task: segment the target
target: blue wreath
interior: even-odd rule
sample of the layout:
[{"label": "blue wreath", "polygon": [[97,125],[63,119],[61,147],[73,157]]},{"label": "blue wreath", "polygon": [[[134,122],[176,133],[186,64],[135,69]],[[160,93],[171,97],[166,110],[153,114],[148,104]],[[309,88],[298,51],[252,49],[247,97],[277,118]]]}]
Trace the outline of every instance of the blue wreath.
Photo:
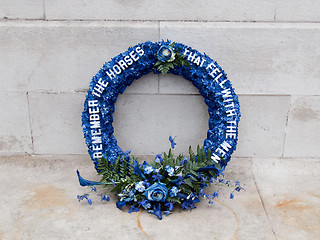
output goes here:
[{"label": "blue wreath", "polygon": [[179,75],[192,82],[193,85],[198,88],[200,93],[204,98],[208,108],[209,115],[207,137],[204,141],[203,146],[205,150],[211,150],[213,160],[223,157],[223,161],[219,161],[222,171],[229,161],[232,154],[236,148],[238,137],[238,125],[240,118],[240,109],[238,97],[235,93],[233,88],[224,71],[217,63],[205,54],[202,54],[196,50],[181,43],[172,43],[168,41],[152,42],[148,41],[129,48],[126,52],[122,53],[115,57],[110,61],[105,63],[96,75],[92,79],[84,105],[84,110],[82,114],[82,127],[89,154],[97,167],[98,157],[105,156],[112,162],[120,155],[129,156],[118,145],[114,135],[113,120],[113,114],[115,110],[115,106],[119,93],[123,94],[126,88],[132,84],[134,80],[152,72],[155,74],[160,74],[155,65],[158,60],[163,61],[167,60],[164,55],[159,56],[159,49],[164,46],[172,45],[174,49],[178,49],[185,57],[188,60],[189,66],[179,65],[169,69],[168,73]]},{"label": "blue wreath", "polygon": [[[95,165],[96,170],[103,175],[101,182],[94,182],[83,179],[77,171],[81,186],[107,185],[114,185],[113,191],[117,192],[119,197],[117,207],[121,209],[126,205],[131,205],[129,212],[138,211],[141,206],[162,220],[162,209],[167,208],[166,214],[172,213],[175,203],[180,204],[183,209],[195,208],[193,204],[200,201],[199,197],[209,198],[209,203],[219,195],[217,190],[210,196],[203,192],[204,188],[213,181],[222,182],[229,186],[231,181],[226,181],[217,178],[224,170],[236,146],[238,138],[238,125],[240,118],[240,108],[238,99],[227,76],[217,62],[193,49],[183,44],[167,41],[163,41],[154,43],[149,41],[129,48],[126,52],[120,54],[105,64],[92,79],[84,105],[84,110],[82,115],[83,131],[89,153]],[[190,160],[180,155],[175,161],[170,148],[168,155],[164,154],[164,159],[159,153],[151,165],[146,162],[140,164],[129,155],[130,151],[125,152],[117,145],[117,141],[113,134],[114,130],[112,125],[115,106],[119,93],[124,93],[126,87],[131,85],[133,81],[150,72],[163,74],[170,73],[181,76],[190,81],[198,88],[208,107],[209,116],[207,137],[204,141],[203,148],[198,147],[196,156],[189,148]],[[87,198],[89,204],[93,204],[88,194],[78,196],[79,201]],[[237,181],[235,187],[229,198],[233,198],[233,192],[243,189]],[[169,139],[172,150],[175,146],[174,139],[170,135]],[[100,200],[107,201],[110,199],[106,195],[102,195]],[[97,191],[94,186],[92,191]]]}]

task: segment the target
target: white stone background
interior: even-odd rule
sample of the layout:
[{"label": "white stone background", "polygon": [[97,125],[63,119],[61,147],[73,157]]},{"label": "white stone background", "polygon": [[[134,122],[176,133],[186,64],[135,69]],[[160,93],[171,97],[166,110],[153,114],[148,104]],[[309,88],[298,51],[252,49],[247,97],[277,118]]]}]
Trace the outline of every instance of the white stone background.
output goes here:
[{"label": "white stone background", "polygon": [[[86,154],[87,150],[81,130],[81,114],[87,89],[92,78],[104,62],[124,51],[130,46],[141,42],[165,39],[181,42],[205,53],[217,61],[227,73],[240,99],[242,117],[240,123],[238,148],[234,156],[240,157],[279,158],[293,157],[306,159],[320,156],[320,0],[271,0],[267,1],[253,0],[231,0],[227,1],[207,0],[190,1],[186,0],[173,1],[137,0],[0,0],[0,78],[1,82],[0,113],[0,151],[2,155],[17,155]],[[208,116],[206,106],[195,88],[188,81],[172,75],[160,76],[150,74],[136,81],[117,101],[115,116],[115,134],[121,147],[125,150],[131,149],[135,155],[156,154],[169,148],[167,139],[170,134],[177,135],[177,153],[185,151],[189,145],[202,144],[206,134]]]}]

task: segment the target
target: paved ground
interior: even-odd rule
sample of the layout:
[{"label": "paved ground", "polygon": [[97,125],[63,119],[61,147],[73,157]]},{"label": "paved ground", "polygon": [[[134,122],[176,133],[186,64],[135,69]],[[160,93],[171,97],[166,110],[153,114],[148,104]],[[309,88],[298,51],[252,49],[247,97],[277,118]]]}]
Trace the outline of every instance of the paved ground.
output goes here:
[{"label": "paved ground", "polygon": [[93,198],[94,206],[77,202],[76,195],[86,191],[78,185],[75,170],[79,169],[84,177],[94,180],[98,180],[91,161],[88,156],[40,156],[0,157],[0,190],[1,194],[0,215],[0,239],[6,240],[23,239],[139,239],[216,239],[220,240],[229,239],[241,239],[245,240],[254,239],[287,239],[292,240],[299,239],[319,239],[320,233],[320,159],[253,159],[233,158],[225,172],[227,179],[240,180],[246,191],[236,195],[234,200],[229,200],[225,189],[226,194],[222,196],[212,206],[204,202],[197,205],[197,209],[191,212],[176,212],[160,221],[153,215],[143,212],[129,214],[115,208],[116,197],[108,203],[101,203],[98,198]]}]

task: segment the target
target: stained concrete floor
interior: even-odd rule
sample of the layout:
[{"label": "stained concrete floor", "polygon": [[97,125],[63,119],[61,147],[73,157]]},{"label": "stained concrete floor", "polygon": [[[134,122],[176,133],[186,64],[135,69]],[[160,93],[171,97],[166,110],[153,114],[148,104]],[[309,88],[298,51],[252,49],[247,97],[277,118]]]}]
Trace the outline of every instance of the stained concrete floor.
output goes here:
[{"label": "stained concrete floor", "polygon": [[112,197],[111,202],[103,203],[98,198],[93,198],[94,205],[90,206],[84,202],[79,203],[76,198],[77,194],[85,193],[86,189],[79,186],[75,172],[78,168],[84,177],[94,180],[98,180],[91,160],[86,156],[21,156],[17,157],[0,157],[0,190],[1,194],[0,215],[0,240],[27,239],[138,239],[216,239],[220,240],[229,239],[255,240],[260,239],[312,240],[320,239],[320,159],[256,159],[233,158],[225,171],[226,179],[239,180],[247,191],[237,194],[233,200],[228,199],[229,192],[226,188],[224,192],[212,206],[203,201],[192,212],[184,211],[177,211],[160,221],[153,215],[143,212],[129,214],[119,210],[115,206],[116,198]]}]

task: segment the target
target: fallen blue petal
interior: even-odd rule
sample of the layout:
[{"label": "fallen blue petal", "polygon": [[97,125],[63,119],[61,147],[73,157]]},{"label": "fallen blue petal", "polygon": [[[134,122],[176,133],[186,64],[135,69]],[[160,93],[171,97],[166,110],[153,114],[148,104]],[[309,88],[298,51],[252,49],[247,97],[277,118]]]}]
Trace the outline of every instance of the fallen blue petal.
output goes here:
[{"label": "fallen blue petal", "polygon": [[234,198],[234,194],[235,193],[231,192],[230,197],[230,199],[233,199]]},{"label": "fallen blue petal", "polygon": [[109,196],[105,195],[101,195],[101,201],[110,201],[110,200]]},{"label": "fallen blue petal", "polygon": [[87,180],[81,177],[79,172],[77,169],[76,173],[77,171],[78,178],[80,185],[84,187],[84,186],[88,186],[101,185],[105,183],[103,183],[92,181]]}]

